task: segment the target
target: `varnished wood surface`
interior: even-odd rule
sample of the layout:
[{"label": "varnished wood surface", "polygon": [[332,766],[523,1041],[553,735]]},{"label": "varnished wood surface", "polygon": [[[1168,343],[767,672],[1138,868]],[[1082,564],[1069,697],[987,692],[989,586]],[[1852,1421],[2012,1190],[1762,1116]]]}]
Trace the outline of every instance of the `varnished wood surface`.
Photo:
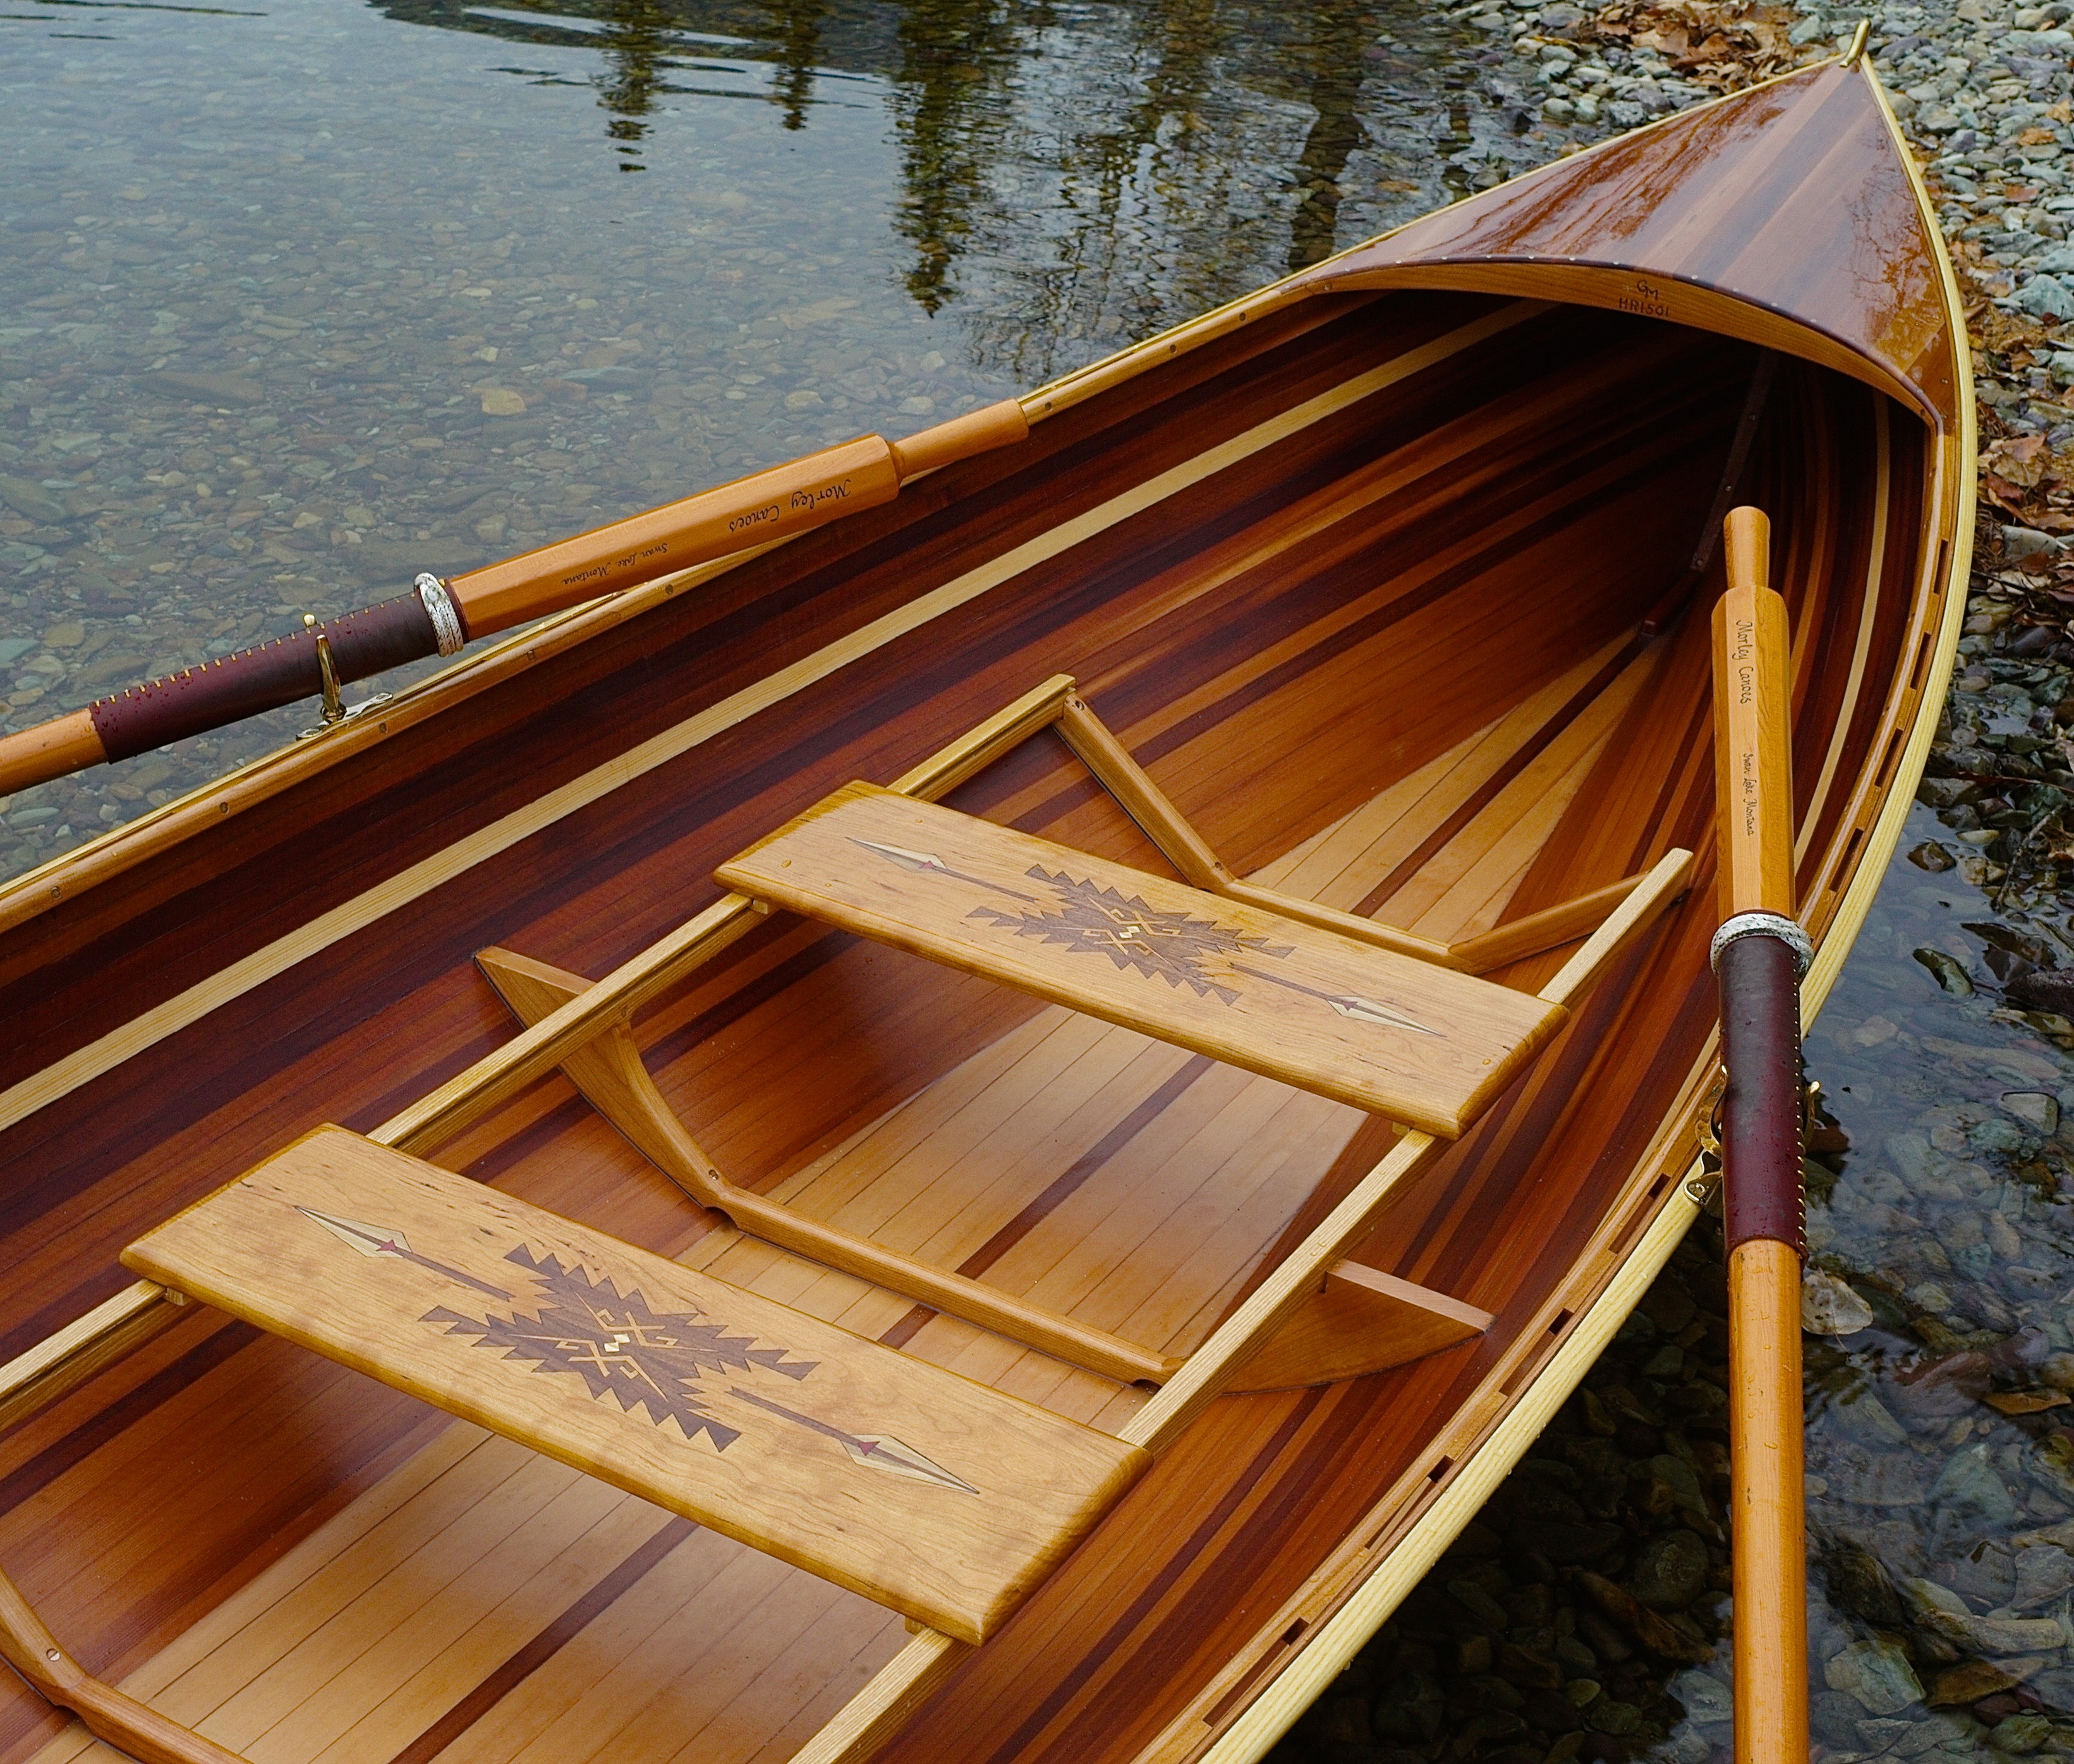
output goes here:
[{"label": "varnished wood surface", "polygon": [[[1648,869],[1671,845],[1700,841],[1711,803],[1703,619],[1622,659],[1639,615],[1683,567],[1717,475],[1749,360],[1739,349],[1632,319],[1559,312],[1497,335],[1250,462],[1184,510],[1162,508],[1009,583],[342,941],[0,1138],[10,1341],[19,1348],[114,1291],[128,1239],[328,1116],[365,1127],[510,1033],[469,958],[494,941],[580,973],[601,973],[712,898],[694,879],[851,777],[891,778],[1037,679],[1072,672],[1108,726],[1237,872],[1353,911],[1413,853],[1403,922],[1453,940]],[[1490,1331],[1419,1364],[1327,1389],[1213,1403],[1085,1544],[918,1712],[893,1757],[1028,1762],[1130,1759],[1186,1709],[1271,1611],[1373,1511],[1482,1377],[1518,1345],[1622,1188],[1675,1090],[1704,1051],[1705,928],[1688,905],[1641,940],[1543,1059],[1378,1223],[1365,1263],[1492,1315]],[[1479,310],[1446,296],[1394,296],[1235,336],[1181,362],[1168,387],[1089,403],[1029,444],[1043,455],[1027,479],[976,461],[725,580],[712,597],[478,695],[449,722],[328,777],[314,829],[257,808],[177,865],[59,905],[35,940],[0,936],[7,1002],[29,1031],[74,1045],[109,1013],[143,1005],[969,560]],[[436,1424],[406,1400],[203,1311],[0,1442],[0,1560],[89,1667],[125,1681],[154,1660],[252,1656],[211,1628],[182,1655],[178,1638],[308,1560],[420,1458]],[[836,932],[771,924],[637,1027],[659,1084],[717,1162],[775,1192],[1013,1034],[1035,1031],[1045,1006]],[[1796,779],[1839,781],[1813,815],[1803,881],[1818,930],[1876,796],[1937,611],[1925,444],[1863,387],[1789,366],[1753,463],[1753,498],[1774,509],[1795,651]],[[468,1689],[397,1692],[386,1749],[333,1755],[510,1763],[694,1541],[600,1532],[585,1579],[512,1605],[505,1653],[474,1657]],[[454,1141],[442,1157],[514,1196],[667,1254],[748,1256],[556,1080]],[[981,1243],[1000,1270],[1045,1237],[1046,1208],[1130,1194],[1102,1177],[1171,1130],[1157,1167],[1209,1178],[1187,1149],[1254,1142],[1263,1103],[1174,1067],[1046,1171],[1033,1143]],[[832,1607],[774,1605],[755,1681],[795,1697],[726,1703],[746,1725],[713,1758],[799,1743],[900,1645]],[[1326,1119],[1302,1182],[1261,1184],[1246,1246],[1204,1238],[1181,1265],[1207,1311],[1175,1319],[1178,1342],[1236,1306],[1290,1233],[1301,1237],[1385,1149]],[[1161,861],[1049,736],[1018,752],[952,802],[1076,849],[1156,872]],[[875,1332],[1113,1431],[1144,1398],[894,1305]],[[672,1755],[663,1710],[695,1695],[688,1631],[642,1656],[656,1722],[627,1756]],[[1874,560],[1853,467],[1884,429],[1895,503],[1915,510]],[[781,1259],[744,1277],[787,1305],[832,1307],[839,1278]],[[0,1757],[19,1759],[56,1730],[24,1692],[0,1700]],[[1897,683],[1846,702],[1849,655],[1877,585],[1867,678]],[[344,1734],[279,1691],[276,1743],[306,1729]],[[479,803],[437,761],[498,755]],[[566,689],[569,718],[536,741],[535,692]],[[1498,977],[1531,992],[1560,966],[1553,951]],[[1335,829],[1381,814],[1378,838],[1336,857]]]},{"label": "varnished wood surface", "polygon": [[1514,992],[945,809],[853,783],[720,868],[716,877],[729,887],[1295,1085],[1452,1138],[1461,1131],[1559,1027],[1565,1013]]},{"label": "varnished wood surface", "polygon": [[1960,428],[1955,332],[1931,233],[1870,69],[1828,63],[1691,109],[1530,173],[1485,200],[1447,208],[1318,268],[1312,285],[1334,288],[1448,285],[1581,300],[1764,341],[1864,378],[1914,402],[1947,432]]},{"label": "varnished wood surface", "polygon": [[982,1640],[1145,1467],[1137,1450],[763,1299],[343,1131],[308,1135],[126,1249],[131,1269],[969,1642]]}]

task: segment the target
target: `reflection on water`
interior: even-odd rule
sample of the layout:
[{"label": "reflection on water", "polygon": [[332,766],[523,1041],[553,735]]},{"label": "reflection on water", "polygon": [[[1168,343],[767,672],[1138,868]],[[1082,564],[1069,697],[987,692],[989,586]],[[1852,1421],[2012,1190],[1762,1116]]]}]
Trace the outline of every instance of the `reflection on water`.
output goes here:
[{"label": "reflection on water", "polygon": [[[462,569],[867,429],[899,434],[1046,379],[1469,189],[1547,151],[1471,86],[1469,32],[1406,0],[1148,0],[1105,6],[1019,0],[387,0],[38,1],[0,17],[0,727],[26,727],[117,688],[395,592],[419,569]],[[287,737],[308,717],[294,710],[0,803],[0,874],[19,873]]]}]

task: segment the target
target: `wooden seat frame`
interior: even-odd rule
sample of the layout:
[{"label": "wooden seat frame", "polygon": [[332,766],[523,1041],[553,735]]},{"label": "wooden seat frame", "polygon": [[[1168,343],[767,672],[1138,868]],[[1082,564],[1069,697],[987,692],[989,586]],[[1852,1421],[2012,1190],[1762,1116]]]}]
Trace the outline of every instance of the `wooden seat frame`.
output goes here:
[{"label": "wooden seat frame", "polygon": [[[423,1158],[558,1068],[633,1143],[697,1200],[724,1212],[743,1230],[1099,1373],[1160,1385],[1118,1436],[1156,1456],[1221,1391],[1341,1379],[1432,1353],[1481,1332],[1488,1315],[1345,1258],[1370,1234],[1394,1191],[1435,1158],[1448,1142],[1418,1130],[1403,1130],[1390,1149],[1185,1359],[1167,1357],[801,1214],[729,1181],[704,1153],[653,1084],[630,1029],[633,1016],[751,929],[762,915],[758,902],[730,894],[595,983],[499,949],[482,952],[481,967],[525,1026],[517,1037],[366,1135],[373,1142]],[[1237,878],[1060,675],[1039,686],[895,781],[893,792],[935,801],[1045,728],[1052,728],[1192,886],[1459,972],[1480,973],[1583,937],[1586,940],[1535,997],[1566,1006],[1584,992],[1684,889],[1692,854],[1671,851],[1649,871],[1458,944],[1444,944]],[[6,1576],[0,1575],[0,1655],[50,1701],[75,1710],[94,1733],[148,1764],[242,1764],[236,1755],[96,1678],[64,1651]],[[186,1296],[150,1280],[138,1283],[0,1369],[0,1427],[24,1420],[177,1320]],[[795,1764],[854,1764],[877,1748],[972,1646],[910,1621],[915,1638],[798,1754]]]}]

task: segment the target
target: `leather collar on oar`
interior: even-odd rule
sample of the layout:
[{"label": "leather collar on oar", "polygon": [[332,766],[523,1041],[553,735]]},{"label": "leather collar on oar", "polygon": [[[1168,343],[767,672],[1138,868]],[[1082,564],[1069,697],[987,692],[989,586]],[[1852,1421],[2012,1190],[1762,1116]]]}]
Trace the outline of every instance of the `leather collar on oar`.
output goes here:
[{"label": "leather collar on oar", "polygon": [[892,443],[872,434],[448,580],[421,573],[411,593],[123,692],[39,726],[0,738],[0,796],[101,762],[119,760],[323,692],[331,715],[337,713],[337,688],[419,659],[456,653],[465,642],[737,552],[760,546],[894,499],[906,477],[1024,439],[1029,428],[1019,403],[1010,399]]},{"label": "leather collar on oar", "polygon": [[1734,509],[1725,523],[1729,588],[1714,613],[1714,699],[1721,925],[1711,950],[1719,981],[1725,1086],[1720,1118],[1729,1282],[1735,1758],[1737,1764],[1805,1764],[1808,1747],[1800,1286],[1804,1241],[1799,981],[1812,952],[1795,919],[1790,728],[1791,677],[1786,606],[1768,583],[1769,522],[1756,508]]}]

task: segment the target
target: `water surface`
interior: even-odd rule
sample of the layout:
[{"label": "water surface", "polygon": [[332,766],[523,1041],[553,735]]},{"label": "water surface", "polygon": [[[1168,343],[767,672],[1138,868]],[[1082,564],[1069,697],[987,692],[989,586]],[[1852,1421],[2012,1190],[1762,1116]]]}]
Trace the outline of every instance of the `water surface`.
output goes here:
[{"label": "water surface", "polygon": [[[0,728],[28,727],[106,692],[399,592],[419,570],[463,570],[867,430],[897,436],[1055,376],[1495,177],[1533,151],[1471,81],[1472,32],[1405,3],[1150,0],[1137,5],[579,0],[552,9],[435,0],[13,1],[0,16]],[[308,706],[18,795],[0,810],[0,875],[17,873],[279,743],[312,719]]]}]

